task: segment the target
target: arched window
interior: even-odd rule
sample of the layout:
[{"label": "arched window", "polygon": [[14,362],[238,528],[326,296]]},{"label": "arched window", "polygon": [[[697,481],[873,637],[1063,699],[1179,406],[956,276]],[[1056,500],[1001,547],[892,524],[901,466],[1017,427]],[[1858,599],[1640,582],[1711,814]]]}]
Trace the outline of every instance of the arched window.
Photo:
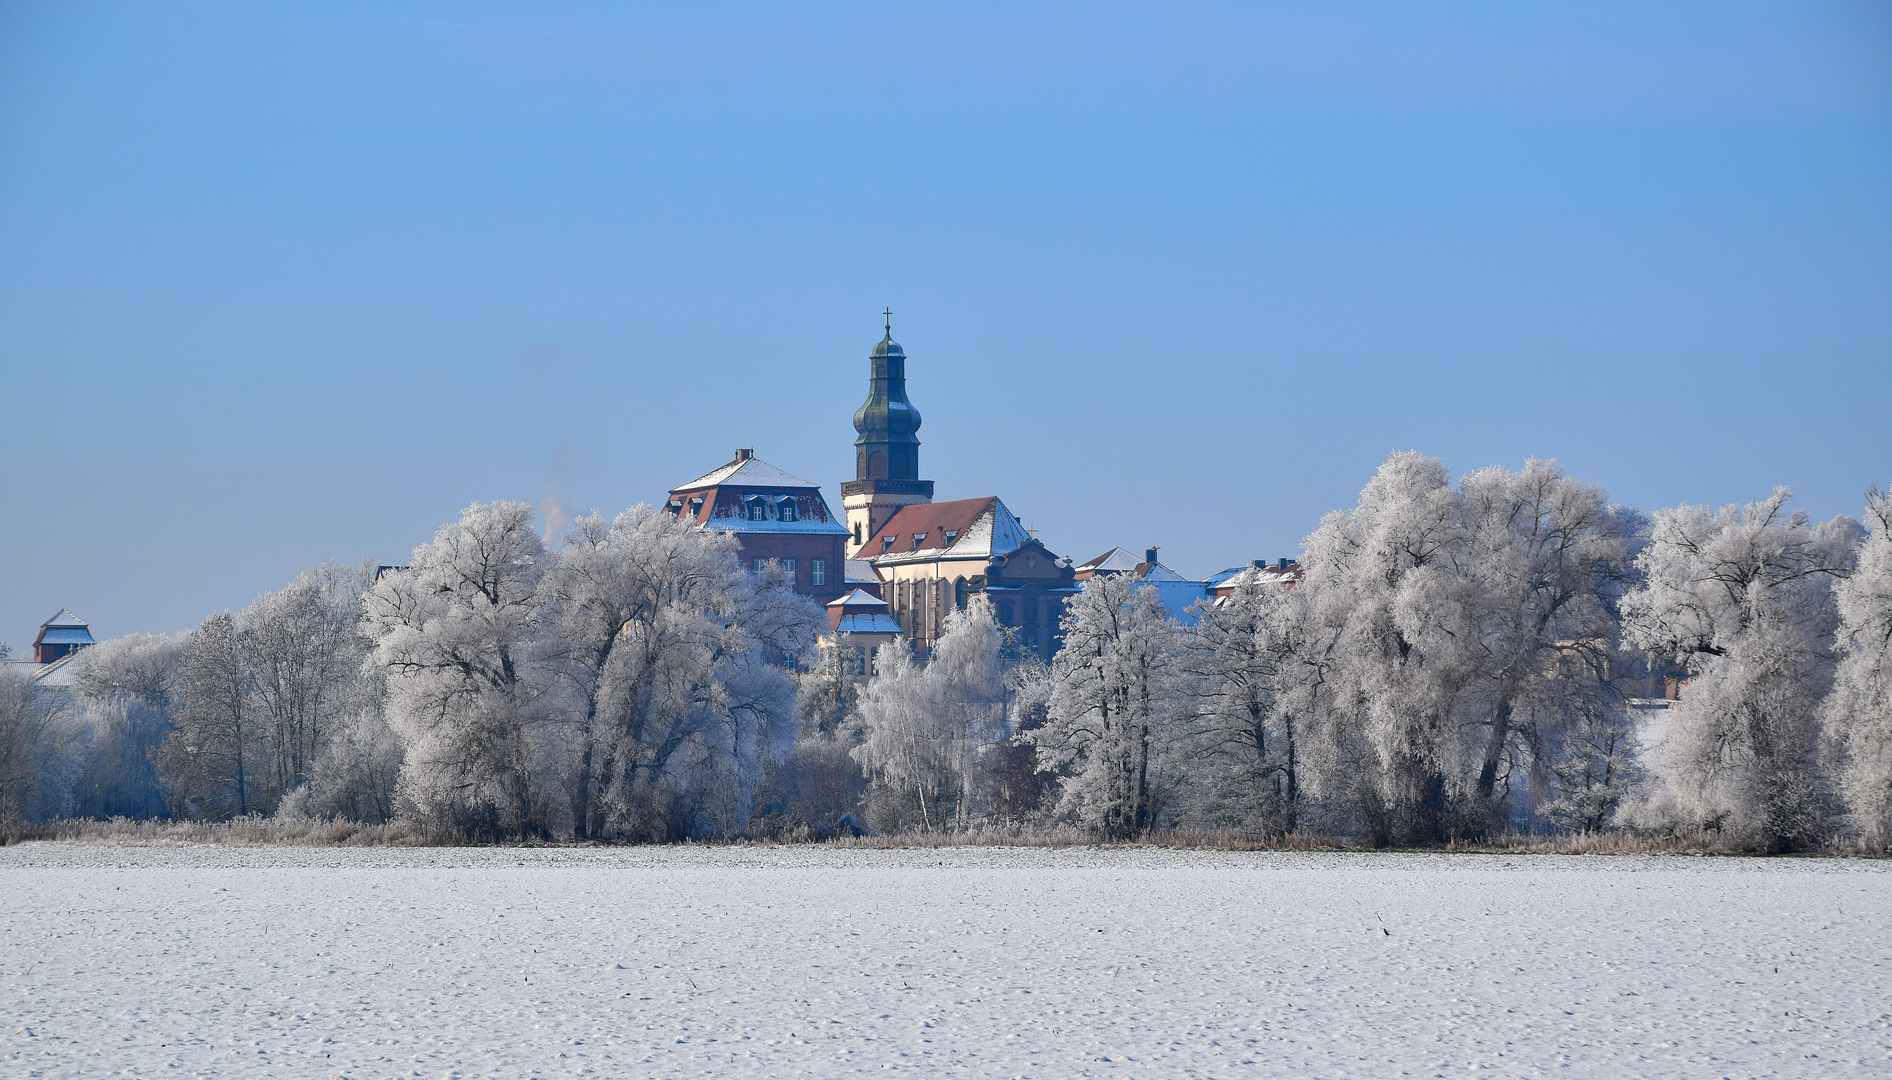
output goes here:
[{"label": "arched window", "polygon": [[779,520],[786,522],[793,522],[798,520],[798,510],[797,501],[793,496],[781,498],[778,502],[778,512]]},{"label": "arched window", "polygon": [[1025,647],[1033,653],[1037,653],[1039,648],[1039,633],[1038,626],[1034,623],[1027,623],[1021,630],[1022,639]]},{"label": "arched window", "polygon": [[867,475],[871,478],[884,478],[887,474],[887,464],[885,452],[875,451],[868,454],[867,465]]},{"label": "arched window", "polygon": [[969,590],[966,580],[962,577],[956,579],[954,583],[954,604],[957,609],[963,610],[967,607],[969,596]]},{"label": "arched window", "polygon": [[1027,594],[1023,600],[1023,621],[1027,624],[1035,624],[1039,617],[1039,601],[1037,595]]}]

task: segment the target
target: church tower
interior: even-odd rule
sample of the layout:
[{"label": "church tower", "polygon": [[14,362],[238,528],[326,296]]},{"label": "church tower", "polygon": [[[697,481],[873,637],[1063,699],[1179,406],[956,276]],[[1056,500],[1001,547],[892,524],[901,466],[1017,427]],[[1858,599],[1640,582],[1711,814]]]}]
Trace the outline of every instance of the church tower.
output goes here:
[{"label": "church tower", "polygon": [[917,433],[922,417],[907,399],[905,383],[905,355],[902,347],[891,339],[891,310],[886,315],[886,335],[870,353],[870,386],[867,401],[855,412],[857,479],[842,484],[843,505],[850,534],[847,553],[851,559],[901,507],[932,502],[933,481],[919,479]]}]

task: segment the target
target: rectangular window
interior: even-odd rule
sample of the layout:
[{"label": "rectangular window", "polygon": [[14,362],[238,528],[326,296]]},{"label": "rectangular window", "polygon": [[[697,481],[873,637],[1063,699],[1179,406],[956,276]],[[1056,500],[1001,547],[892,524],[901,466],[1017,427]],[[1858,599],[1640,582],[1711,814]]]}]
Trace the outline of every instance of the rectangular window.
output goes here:
[{"label": "rectangular window", "polygon": [[817,586],[825,585],[825,559],[810,559],[810,584]]},{"label": "rectangular window", "polygon": [[791,582],[795,580],[796,568],[796,560],[792,559],[785,559],[780,562],[785,574]]},{"label": "rectangular window", "polygon": [[760,558],[752,559],[751,572],[758,575],[762,574],[765,570],[766,560]]}]

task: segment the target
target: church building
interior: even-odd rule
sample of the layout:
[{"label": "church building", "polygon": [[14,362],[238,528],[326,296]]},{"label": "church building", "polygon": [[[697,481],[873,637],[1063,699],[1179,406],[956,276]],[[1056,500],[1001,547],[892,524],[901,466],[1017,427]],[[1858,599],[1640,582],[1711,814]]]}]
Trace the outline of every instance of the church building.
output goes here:
[{"label": "church building", "polygon": [[984,594],[1000,624],[1015,630],[1018,650],[1048,660],[1061,643],[1058,627],[1065,599],[1077,591],[1069,561],[1047,550],[996,496],[933,503],[933,481],[920,479],[918,458],[920,415],[906,396],[904,349],[891,339],[890,312],[885,336],[870,353],[869,397],[854,416],[857,477],[842,485],[850,558],[871,565],[890,613],[916,647],[925,650],[942,635],[947,611],[965,608],[972,596]]}]

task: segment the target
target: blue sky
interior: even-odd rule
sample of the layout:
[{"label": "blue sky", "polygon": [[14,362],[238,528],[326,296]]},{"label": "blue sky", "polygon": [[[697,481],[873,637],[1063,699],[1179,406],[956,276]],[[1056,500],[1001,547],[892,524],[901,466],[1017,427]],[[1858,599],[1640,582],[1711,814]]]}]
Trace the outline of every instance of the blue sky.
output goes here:
[{"label": "blue sky", "polygon": [[613,512],[716,467],[738,446],[822,484],[836,509],[881,308],[891,305],[923,426],[922,468],[943,498],[998,494],[1056,550],[1083,559],[1114,545],[1158,545],[1184,573],[1292,554],[1325,511],[1347,505],[1388,451],[1419,448],[1459,471],[1546,456],[1640,507],[1755,499],[1786,483],[1815,516],[1859,512],[1865,488],[1892,475],[1892,7],[1860,4],[481,5],[18,4],[0,11],[0,639],[23,647],[42,618],[69,605],[104,634],[183,629],[327,559],[397,561],[467,502],[503,498]]}]

